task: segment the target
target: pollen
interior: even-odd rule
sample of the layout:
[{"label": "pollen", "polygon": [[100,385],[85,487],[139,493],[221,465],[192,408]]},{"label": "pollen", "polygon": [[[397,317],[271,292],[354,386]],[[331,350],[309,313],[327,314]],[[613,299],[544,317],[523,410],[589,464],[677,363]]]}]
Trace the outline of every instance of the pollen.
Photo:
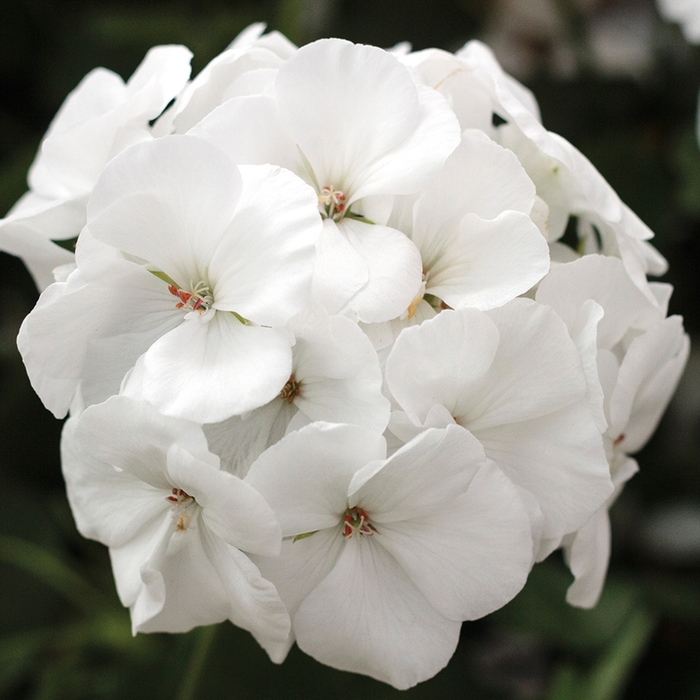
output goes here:
[{"label": "pollen", "polygon": [[327,217],[336,221],[342,218],[346,212],[346,195],[341,191],[337,189],[332,185],[323,187],[318,197],[318,202],[323,214]]},{"label": "pollen", "polygon": [[293,374],[292,374],[280,393],[279,397],[291,404],[293,403],[295,398],[301,394],[301,383],[297,382]]},{"label": "pollen", "polygon": [[370,522],[366,512],[361,507],[355,507],[347,510],[343,518],[343,535],[346,539],[350,539],[356,533],[358,537],[371,536],[378,532],[371,522]]}]

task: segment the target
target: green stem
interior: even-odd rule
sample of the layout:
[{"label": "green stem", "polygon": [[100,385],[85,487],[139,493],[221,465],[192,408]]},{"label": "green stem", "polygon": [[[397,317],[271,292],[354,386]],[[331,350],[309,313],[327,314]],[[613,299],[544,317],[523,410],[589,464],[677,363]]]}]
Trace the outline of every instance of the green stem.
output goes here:
[{"label": "green stem", "polygon": [[177,696],[177,700],[194,700],[200,677],[205,664],[206,658],[211,647],[217,629],[217,625],[211,625],[199,629],[197,639],[180,687],[180,691]]}]

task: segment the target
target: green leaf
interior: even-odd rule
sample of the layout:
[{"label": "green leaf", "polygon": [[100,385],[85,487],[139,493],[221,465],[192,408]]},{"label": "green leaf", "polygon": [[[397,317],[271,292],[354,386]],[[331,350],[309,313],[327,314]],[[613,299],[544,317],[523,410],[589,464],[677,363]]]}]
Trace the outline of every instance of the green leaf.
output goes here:
[{"label": "green leaf", "polygon": [[608,648],[606,653],[593,669],[589,677],[583,697],[589,700],[615,700],[621,697],[630,676],[647,645],[655,628],[655,622],[651,614],[644,609],[639,609],[632,616]]},{"label": "green leaf", "polygon": [[35,577],[47,586],[64,596],[79,609],[88,614],[101,610],[105,607],[105,600],[94,588],[60,559],[52,553],[30,542],[14,536],[0,536],[0,561],[8,563]]}]

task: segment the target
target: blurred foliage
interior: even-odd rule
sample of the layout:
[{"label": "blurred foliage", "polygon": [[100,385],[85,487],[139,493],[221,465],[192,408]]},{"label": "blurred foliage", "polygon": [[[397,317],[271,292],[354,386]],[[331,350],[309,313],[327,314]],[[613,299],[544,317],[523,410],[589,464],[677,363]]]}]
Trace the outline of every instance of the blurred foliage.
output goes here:
[{"label": "blurred foliage", "polygon": [[[600,604],[590,612],[569,607],[563,600],[571,578],[557,554],[535,568],[523,592],[505,608],[484,620],[464,625],[461,642],[446,671],[404,694],[372,680],[323,667],[294,648],[285,664],[275,667],[248,634],[227,624],[179,635],[131,635],[128,615],[117,599],[106,549],[77,535],[65,497],[58,458],[60,427],[32,393],[14,343],[17,329],[38,296],[20,262],[0,254],[0,394],[2,513],[0,520],[0,697],[9,700],[146,698],[182,700],[228,698],[435,698],[578,700],[700,699],[700,562],[658,560],[641,537],[652,509],[681,500],[700,501],[700,363],[693,361],[680,397],[639,459],[641,469],[613,511],[613,555],[609,578]],[[195,73],[251,22],[263,20],[299,43],[331,35],[387,47],[408,39],[417,48],[436,46],[453,50],[483,31],[496,4],[485,0],[261,0],[194,2],[186,0],[155,0],[149,4],[112,0],[9,0],[0,5],[0,208],[4,213],[25,190],[26,172],[48,123],[68,92],[97,64],[130,76],[150,45],[181,42],[193,49]],[[657,46],[653,71],[642,79],[604,77],[583,59],[580,71],[566,80],[541,70],[528,80],[541,104],[544,123],[580,147],[628,203],[657,233],[656,245],[671,262],[667,280],[676,286],[670,311],[685,314],[688,331],[697,336],[700,325],[700,156],[694,124],[700,73],[700,57],[691,51],[678,52],[678,30],[665,28],[676,44]],[[572,14],[579,53],[585,49],[580,15]]]}]

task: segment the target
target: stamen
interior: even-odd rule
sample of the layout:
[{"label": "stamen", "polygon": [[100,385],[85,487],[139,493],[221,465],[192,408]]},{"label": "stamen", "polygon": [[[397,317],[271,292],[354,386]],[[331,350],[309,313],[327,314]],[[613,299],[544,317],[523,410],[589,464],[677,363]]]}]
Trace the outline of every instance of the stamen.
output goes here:
[{"label": "stamen", "polygon": [[301,383],[296,381],[294,375],[292,374],[280,393],[279,397],[291,404],[293,403],[295,398],[301,394]]},{"label": "stamen", "polygon": [[341,191],[335,189],[333,185],[323,187],[318,197],[319,206],[322,207],[322,212],[326,217],[337,221],[345,215],[346,211],[346,203],[345,205],[346,195]]},{"label": "stamen", "polygon": [[625,437],[625,433],[621,433],[613,442],[613,445],[616,447],[621,444]]},{"label": "stamen", "polygon": [[367,536],[371,536],[377,532],[376,528],[371,523],[365,511],[359,507],[355,507],[347,510],[343,518],[343,536],[347,539],[351,538],[355,533],[360,537]]},{"label": "stamen", "polygon": [[214,299],[208,284],[203,281],[199,281],[196,285],[190,280],[191,291],[187,291],[172,284],[168,285],[168,290],[171,294],[179,299],[176,308],[199,312],[201,314],[206,313],[214,303]]},{"label": "stamen", "polygon": [[195,502],[194,498],[188,494],[183,490],[179,488],[173,488],[171,494],[165,499],[173,504],[172,511],[176,526],[176,532],[181,532],[187,529],[191,520],[191,514],[188,507]]},{"label": "stamen", "polygon": [[171,493],[173,494],[165,498],[170,502],[176,504],[188,503],[194,500],[193,497],[188,494],[183,490],[178,488],[173,488]]}]

